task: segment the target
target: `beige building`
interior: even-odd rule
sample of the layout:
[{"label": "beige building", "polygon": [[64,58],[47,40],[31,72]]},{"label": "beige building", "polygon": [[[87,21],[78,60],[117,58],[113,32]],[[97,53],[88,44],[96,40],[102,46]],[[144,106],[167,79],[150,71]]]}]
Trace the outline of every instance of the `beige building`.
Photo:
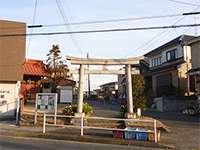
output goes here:
[{"label": "beige building", "polygon": [[0,81],[17,81],[22,80],[23,77],[22,72],[22,66],[25,60],[25,47],[26,37],[24,36],[9,36],[7,35],[24,34],[26,33],[26,24],[21,22],[8,21],[4,20],[0,20],[0,67]]},{"label": "beige building", "polygon": [[187,42],[186,44],[190,46],[191,48],[191,68],[188,72],[188,75],[190,75],[190,85],[192,90],[199,95],[200,95],[200,37],[196,37],[198,38],[195,38]]},{"label": "beige building", "polygon": [[189,89],[188,78],[187,73],[191,68],[191,46],[185,44],[185,41],[186,42],[196,37],[187,35],[182,35],[166,43],[144,55],[147,59],[147,61],[149,65],[149,69],[144,74],[147,81],[152,85],[148,86],[152,89],[153,93],[151,94],[157,97],[158,97],[166,95],[185,95],[188,93]]},{"label": "beige building", "polygon": [[23,64],[25,61],[25,45],[26,37],[24,36],[16,36],[16,34],[25,34],[26,32],[26,25],[25,23],[17,22],[12,21],[0,20],[0,118],[7,118],[14,117],[18,118],[19,106],[19,96],[20,82],[23,78],[22,68]]}]

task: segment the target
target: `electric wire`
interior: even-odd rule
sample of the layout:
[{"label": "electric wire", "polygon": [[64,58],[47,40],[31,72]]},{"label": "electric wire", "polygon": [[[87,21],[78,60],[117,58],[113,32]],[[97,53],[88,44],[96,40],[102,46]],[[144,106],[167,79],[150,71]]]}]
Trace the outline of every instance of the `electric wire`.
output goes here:
[{"label": "electric wire", "polygon": [[[59,10],[60,14],[62,17],[65,24],[66,29],[71,32],[72,31],[69,25],[69,22],[67,16],[65,14],[64,9],[60,0],[56,0],[56,3]],[[77,41],[73,35],[74,34],[70,34],[70,37],[74,45],[78,51],[82,54],[83,54],[83,52],[80,47]]]},{"label": "electric wire", "polygon": [[[135,54],[138,50],[140,50],[145,46],[149,45],[153,41],[158,38],[161,39],[159,37],[161,36],[169,30],[168,28],[168,30],[164,30],[160,32],[154,36],[152,37],[154,38],[152,38],[137,48],[135,50],[128,53],[123,57],[127,57],[127,56]],[[186,17],[188,15],[186,15],[182,17],[172,24],[175,25]],[[200,6],[200,5],[198,6],[190,12],[190,14],[197,13],[195,12]],[[186,31],[190,29],[189,28],[185,30]],[[182,13],[185,14],[187,13]],[[175,29],[174,27],[173,29]],[[187,32],[183,32],[185,33]]]},{"label": "electric wire", "polygon": [[197,4],[186,2],[181,1],[177,0],[168,0],[168,1],[177,3],[191,6],[200,6],[200,4]]},{"label": "electric wire", "polygon": [[[115,19],[105,20],[88,21],[78,22],[71,22],[71,23],[67,21],[67,23],[59,24],[36,24],[28,25],[27,28],[29,29],[34,28],[38,28],[55,27],[65,26],[74,25],[86,25],[102,23],[112,23],[112,22],[114,23],[126,21],[135,21],[139,20],[154,19],[174,17],[186,16],[199,15],[200,13],[200,12],[189,12],[185,13],[175,14],[162,15],[152,16],[140,17],[124,18]],[[22,27],[12,27],[8,28],[6,27],[2,27],[4,28],[0,28],[0,30],[13,29],[19,29]],[[63,16],[63,12],[62,14],[60,14],[64,17],[62,18],[67,18]]]},{"label": "electric wire", "polygon": [[[39,1],[35,0],[34,6],[33,17],[32,24],[35,24],[36,19],[36,15],[38,2]],[[28,40],[28,42],[27,51],[28,51],[30,47],[31,39],[33,37],[30,36]],[[33,33],[33,29],[32,27],[30,33]]]},{"label": "electric wire", "polygon": [[55,35],[72,34],[81,34],[98,33],[104,33],[113,32],[130,31],[134,31],[149,30],[166,29],[173,28],[171,29],[175,28],[179,28],[194,27],[200,26],[200,24],[184,24],[180,25],[176,25],[160,26],[143,27],[129,28],[123,28],[107,29],[91,30],[87,30],[73,31],[69,32],[71,31],[54,32],[43,32],[35,33],[19,34],[0,34],[0,37],[4,37],[17,36],[36,36]]}]

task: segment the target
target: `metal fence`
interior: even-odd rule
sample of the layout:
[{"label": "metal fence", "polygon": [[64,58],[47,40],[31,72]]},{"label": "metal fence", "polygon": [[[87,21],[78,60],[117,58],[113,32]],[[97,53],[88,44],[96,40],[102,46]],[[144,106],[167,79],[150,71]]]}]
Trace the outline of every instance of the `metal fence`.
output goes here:
[{"label": "metal fence", "polygon": [[113,128],[97,127],[84,125],[84,120],[87,119],[105,120],[112,121],[120,121],[137,122],[147,122],[152,123],[153,127],[153,131],[146,130],[146,131],[141,131],[143,132],[149,132],[154,133],[154,142],[157,143],[157,123],[155,119],[154,120],[146,119],[128,119],[114,118],[96,117],[84,117],[83,115],[81,116],[70,116],[60,115],[56,115],[56,119],[57,117],[64,118],[71,118],[80,119],[80,124],[76,125],[67,125],[57,124],[57,122],[54,122],[54,124],[47,123],[47,117],[55,117],[54,115],[50,114],[44,114],[43,119],[43,134],[47,133],[46,132],[46,126],[64,127],[75,128],[81,129],[80,130],[80,135],[83,136],[84,134],[84,129],[94,129],[99,130],[116,131],[128,131],[141,132],[140,130],[130,129],[125,129]]}]

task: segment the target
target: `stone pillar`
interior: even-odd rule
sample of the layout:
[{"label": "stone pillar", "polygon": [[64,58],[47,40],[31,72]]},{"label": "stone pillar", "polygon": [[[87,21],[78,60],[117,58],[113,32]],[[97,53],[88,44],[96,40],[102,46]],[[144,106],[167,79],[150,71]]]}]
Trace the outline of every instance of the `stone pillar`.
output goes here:
[{"label": "stone pillar", "polygon": [[128,112],[127,113],[127,117],[131,115],[132,113],[133,115],[133,107],[132,92],[132,87],[131,72],[131,66],[130,65],[126,65],[126,77],[127,89],[126,87],[127,92],[126,90],[127,96],[127,105],[128,109],[127,107]]},{"label": "stone pillar", "polygon": [[83,95],[84,81],[84,67],[81,63],[79,71],[79,90],[78,101],[78,105],[77,112],[78,114],[82,113],[83,101]]}]

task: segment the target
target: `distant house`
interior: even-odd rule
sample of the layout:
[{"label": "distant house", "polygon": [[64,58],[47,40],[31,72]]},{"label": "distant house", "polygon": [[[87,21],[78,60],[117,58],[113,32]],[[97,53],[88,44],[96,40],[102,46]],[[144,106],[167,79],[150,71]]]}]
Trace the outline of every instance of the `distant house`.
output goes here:
[{"label": "distant house", "polygon": [[107,83],[100,85],[101,92],[104,93],[105,98],[109,100],[111,100],[117,98],[118,98],[118,82],[110,82],[108,83]]},{"label": "distant house", "polygon": [[[126,75],[124,74],[119,74],[118,77],[118,95],[120,99],[125,99],[126,97],[126,89],[127,85],[126,80]],[[132,65],[131,68],[132,66],[132,71],[134,71],[134,74],[140,74],[140,68],[141,68],[140,64],[136,64],[138,65]],[[124,69],[126,68],[122,68],[120,69]]]},{"label": "distant house", "polygon": [[191,47],[191,68],[188,72],[188,74],[190,77],[190,90],[194,92],[198,95],[200,95],[200,37],[196,37],[198,38],[193,38],[193,39],[187,42],[186,41],[186,45],[187,45]]},{"label": "distant house", "polygon": [[165,95],[183,95],[189,92],[189,87],[187,73],[191,68],[191,48],[190,46],[185,44],[185,42],[189,41],[194,38],[196,37],[192,36],[186,35],[182,35],[166,43],[155,49],[144,55],[146,57],[146,61],[149,65],[148,64],[148,69],[143,72],[144,75],[146,80],[146,84],[147,82],[150,89],[151,88],[155,96],[158,97]]}]

